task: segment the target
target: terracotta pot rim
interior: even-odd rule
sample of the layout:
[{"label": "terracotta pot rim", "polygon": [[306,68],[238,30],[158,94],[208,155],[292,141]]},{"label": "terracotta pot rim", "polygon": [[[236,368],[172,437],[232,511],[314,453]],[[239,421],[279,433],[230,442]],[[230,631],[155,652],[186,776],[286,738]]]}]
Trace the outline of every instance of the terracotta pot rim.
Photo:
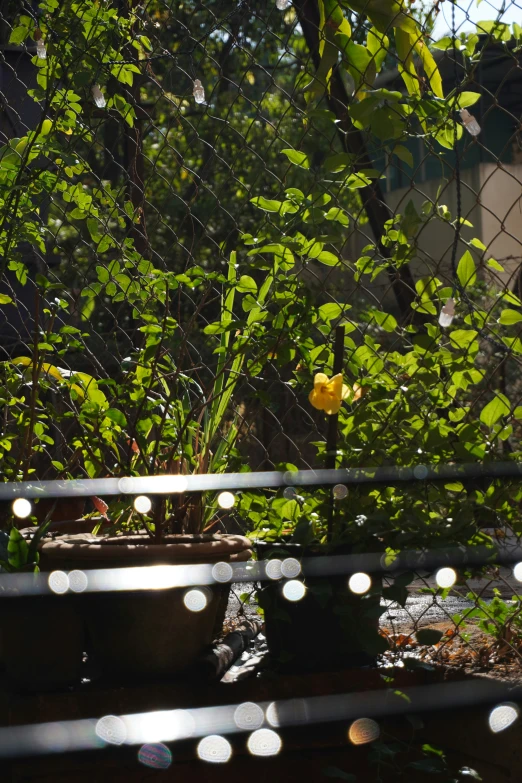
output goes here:
[{"label": "terracotta pot rim", "polygon": [[148,537],[137,535],[101,538],[86,534],[66,535],[52,541],[43,541],[39,548],[43,559],[62,560],[93,560],[111,563],[130,560],[134,562],[185,562],[229,560],[249,560],[252,553],[250,540],[243,536],[230,534],[220,535],[194,535],[168,536],[166,543],[156,544]]}]

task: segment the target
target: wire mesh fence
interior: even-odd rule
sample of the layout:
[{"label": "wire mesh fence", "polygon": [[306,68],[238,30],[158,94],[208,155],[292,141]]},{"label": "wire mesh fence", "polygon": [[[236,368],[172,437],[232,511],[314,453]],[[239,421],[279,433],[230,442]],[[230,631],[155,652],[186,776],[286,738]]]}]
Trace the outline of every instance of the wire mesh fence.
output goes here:
[{"label": "wire mesh fence", "polygon": [[[307,0],[269,2],[46,1],[2,4],[0,23],[1,58],[0,185],[2,428],[0,442],[3,478],[8,481],[139,476],[344,467],[416,466],[518,460],[522,413],[521,189],[522,169],[519,5],[412,4]],[[213,493],[188,495],[158,502],[150,515],[137,512],[126,497],[63,509],[65,517],[101,514],[105,530],[145,529],[156,536],[162,519],[170,533],[241,529],[270,542],[288,535],[302,546],[328,540],[366,552],[493,542],[492,535],[517,542],[520,531],[520,483],[504,476],[474,481],[350,487],[349,492],[302,488],[239,492],[234,509],[220,511]],[[445,615],[438,655],[449,649],[457,636],[481,649],[520,657],[519,604],[512,576],[493,569],[450,614],[436,584],[423,584]],[[419,598],[410,619],[383,616],[385,632],[396,647],[407,647],[424,614]],[[496,645],[465,636],[471,608]],[[42,500],[34,508],[39,524],[56,519],[56,505]],[[406,602],[407,582],[390,587],[387,600]],[[3,504],[3,526],[11,525],[11,508]]]}]

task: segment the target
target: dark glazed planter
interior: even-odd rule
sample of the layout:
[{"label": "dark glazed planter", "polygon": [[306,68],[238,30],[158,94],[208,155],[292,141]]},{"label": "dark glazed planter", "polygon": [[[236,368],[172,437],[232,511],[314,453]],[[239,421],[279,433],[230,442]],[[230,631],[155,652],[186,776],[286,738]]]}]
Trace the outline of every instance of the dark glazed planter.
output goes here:
[{"label": "dark glazed planter", "polygon": [[[380,582],[372,577],[373,589],[364,596],[354,595],[348,588],[349,575],[307,576],[302,577],[307,589],[303,599],[293,602],[285,599],[282,590],[285,579],[264,581],[258,595],[259,604],[264,611],[265,631],[270,652],[278,668],[283,671],[336,671],[375,664],[377,654],[386,648],[386,643],[379,634],[380,600]],[[260,560],[295,558],[299,560],[327,555],[322,547],[305,548],[295,544],[257,542],[256,549]],[[338,550],[334,554],[349,554],[348,549]]]},{"label": "dark glazed planter", "polygon": [[[231,585],[216,583],[206,586],[207,604],[201,611],[189,611],[183,602],[187,587],[161,587],[161,578],[156,589],[148,590],[132,590],[121,592],[87,592],[76,595],[29,597],[6,601],[10,606],[8,614],[2,612],[4,662],[9,682],[18,690],[51,690],[79,684],[82,673],[82,658],[85,650],[98,676],[113,682],[138,681],[173,676],[188,668],[221,631]],[[211,566],[217,562],[245,561],[251,557],[250,542],[242,536],[169,536],[162,545],[152,544],[147,536],[133,536],[101,539],[88,535],[64,536],[43,544],[40,549],[40,565],[42,572],[63,571],[83,571],[89,579],[89,569],[109,569],[164,565],[196,565]],[[181,581],[189,584],[193,574],[188,570]]]}]

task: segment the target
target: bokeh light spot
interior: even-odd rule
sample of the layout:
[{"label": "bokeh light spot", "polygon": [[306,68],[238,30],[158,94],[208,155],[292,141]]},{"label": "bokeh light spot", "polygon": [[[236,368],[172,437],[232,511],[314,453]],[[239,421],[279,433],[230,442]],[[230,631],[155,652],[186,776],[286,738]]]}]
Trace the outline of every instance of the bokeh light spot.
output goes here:
[{"label": "bokeh light spot", "polygon": [[272,756],[276,755],[280,752],[282,745],[282,741],[279,735],[274,731],[270,729],[259,729],[251,734],[248,740],[247,747],[252,755],[261,756]]},{"label": "bokeh light spot", "polygon": [[248,730],[257,729],[264,723],[264,713],[260,706],[253,702],[245,702],[237,707],[234,713],[234,721],[238,729],[244,729]]},{"label": "bokeh light spot", "polygon": [[457,579],[457,575],[454,569],[447,567],[438,570],[435,576],[435,579],[438,586],[442,588],[448,588],[452,587],[455,583]]},{"label": "bokeh light spot", "polygon": [[166,769],[172,764],[172,754],[168,747],[161,743],[150,743],[142,746],[138,753],[138,758],[139,762],[148,767],[155,769]]},{"label": "bokeh light spot", "polygon": [[200,612],[204,610],[208,603],[208,597],[206,591],[199,589],[192,589],[186,592],[183,599],[184,604],[187,609],[193,612]]},{"label": "bokeh light spot", "polygon": [[201,740],[197,748],[197,753],[200,759],[212,763],[224,763],[228,762],[232,754],[232,749],[230,744],[224,737],[217,735],[209,735]]},{"label": "bokeh light spot", "polygon": [[265,567],[265,571],[268,578],[275,580],[282,578],[282,561],[278,559],[271,559],[266,563]]},{"label": "bokeh light spot", "polygon": [[302,599],[306,592],[306,587],[301,581],[297,580],[290,580],[284,584],[283,589],[283,596],[288,600],[292,602],[296,602]]},{"label": "bokeh light spot", "polygon": [[281,562],[281,572],[284,577],[289,579],[293,579],[298,576],[301,572],[301,564],[297,559],[293,558],[287,558]]},{"label": "bokeh light spot", "polygon": [[232,508],[235,504],[236,499],[234,494],[228,491],[224,491],[219,494],[217,500],[219,506],[224,509],[228,509]]},{"label": "bokeh light spot", "polygon": [[127,729],[123,720],[116,716],[108,715],[99,719],[96,725],[95,730],[96,735],[105,742],[109,744],[120,745],[124,743],[127,738]]},{"label": "bokeh light spot", "polygon": [[69,587],[73,592],[78,593],[84,592],[88,586],[88,578],[85,572],[81,570],[72,570],[68,575]]},{"label": "bokeh light spot", "polygon": [[212,575],[215,581],[222,583],[225,583],[231,581],[233,577],[233,571],[232,567],[229,563],[225,562],[219,562],[214,565],[212,571]]},{"label": "bokeh light spot", "polygon": [[367,718],[360,718],[353,722],[349,728],[348,735],[350,742],[355,745],[367,744],[376,741],[380,735],[380,729],[378,724],[374,720]]},{"label": "bokeh light spot", "polygon": [[363,594],[367,592],[371,587],[371,579],[369,575],[363,572],[359,572],[352,575],[349,580],[348,585],[350,590],[354,593],[359,594]]},{"label": "bokeh light spot", "polygon": [[505,703],[497,706],[492,710],[489,716],[489,725],[492,732],[497,733],[505,730],[515,722],[519,716],[519,710],[516,704],[510,703]]},{"label": "bokeh light spot", "polygon": [[69,580],[68,576],[65,572],[61,571],[53,571],[48,578],[48,584],[50,588],[54,593],[59,595],[63,594],[67,592],[69,588]]},{"label": "bokeh light spot", "polygon": [[345,499],[348,495],[348,486],[341,484],[336,484],[333,489],[333,495],[336,500],[341,500]]},{"label": "bokeh light spot", "polygon": [[522,561],[514,566],[513,573],[514,576],[517,581],[522,582]]},{"label": "bokeh light spot", "polygon": [[32,511],[32,504],[27,499],[23,498],[18,498],[13,501],[12,506],[12,511],[14,515],[18,518],[23,519],[29,517]]},{"label": "bokeh light spot", "polygon": [[151,510],[152,506],[152,502],[149,497],[144,495],[140,495],[135,498],[133,503],[135,510],[139,513],[143,514],[147,514]]}]

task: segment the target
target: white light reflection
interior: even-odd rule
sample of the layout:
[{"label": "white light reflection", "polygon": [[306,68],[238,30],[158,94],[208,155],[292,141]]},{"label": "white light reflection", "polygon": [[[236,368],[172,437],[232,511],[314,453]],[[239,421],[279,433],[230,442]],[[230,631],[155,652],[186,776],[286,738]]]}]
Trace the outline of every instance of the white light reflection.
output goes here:
[{"label": "white light reflection", "polygon": [[209,591],[204,589],[199,588],[197,589],[192,589],[186,592],[183,599],[183,603],[188,610],[194,612],[201,612],[206,608],[209,602]]},{"label": "white light reflection", "polygon": [[274,731],[270,729],[259,729],[251,734],[248,740],[247,747],[252,755],[261,756],[272,756],[276,755],[280,752],[282,745],[282,741],[279,735]]},{"label": "white light reflection", "polygon": [[167,494],[182,493],[186,491],[188,484],[186,477],[178,474],[166,475],[146,477],[124,477],[118,481],[118,487],[119,491],[125,494],[145,495],[158,493],[159,494],[163,493]]},{"label": "white light reflection", "polygon": [[348,583],[349,588],[353,593],[358,594],[363,594],[367,592],[371,587],[371,579],[369,575],[365,573],[361,572],[360,573],[356,573],[351,576]]},{"label": "white light reflection", "polygon": [[74,748],[73,739],[67,723],[62,723],[56,722],[52,723],[43,724],[42,728],[38,733],[36,740],[38,745],[47,752],[56,753],[63,753],[70,749],[72,744]]},{"label": "white light reflection", "polygon": [[142,514],[146,514],[150,511],[152,507],[152,503],[149,497],[145,495],[141,495],[136,497],[133,504],[136,511]]},{"label": "white light reflection", "polygon": [[30,516],[32,509],[32,505],[27,499],[23,498],[18,498],[13,501],[12,506],[12,512],[17,518],[24,519]]},{"label": "white light reflection", "polygon": [[519,716],[519,710],[516,704],[510,703],[507,703],[496,706],[491,712],[489,716],[489,725],[492,732],[497,733],[505,730],[515,722]]},{"label": "white light reflection", "polygon": [[442,588],[448,588],[452,587],[455,583],[457,579],[457,575],[454,569],[447,567],[438,570],[435,576],[435,579],[438,586]]},{"label": "white light reflection", "polygon": [[238,729],[243,729],[247,730],[258,729],[264,723],[264,712],[255,702],[245,702],[237,707],[234,713],[234,721]]},{"label": "white light reflection", "polygon": [[522,562],[520,562],[514,566],[513,573],[514,576],[517,581],[522,582]]},{"label": "white light reflection", "polygon": [[127,737],[127,729],[123,720],[117,716],[111,715],[107,715],[98,720],[95,730],[96,734],[100,739],[109,744],[120,745],[126,741]]},{"label": "white light reflection", "polygon": [[283,589],[283,596],[288,600],[292,602],[296,602],[302,599],[306,592],[306,587],[301,581],[297,580],[290,580],[284,584]]},{"label": "white light reflection", "polygon": [[79,593],[83,592],[87,589],[88,585],[88,578],[85,572],[81,570],[73,570],[68,574],[69,588],[75,593]]},{"label": "white light reflection", "polygon": [[232,749],[230,744],[224,737],[217,735],[209,735],[201,740],[197,748],[197,753],[200,759],[212,763],[224,763],[228,762],[232,754]]},{"label": "white light reflection", "polygon": [[380,736],[380,729],[378,724],[374,720],[366,718],[362,718],[353,722],[350,727],[348,733],[348,737],[352,744],[357,745],[365,744],[373,742]]},{"label": "white light reflection", "polygon": [[127,744],[142,744],[174,741],[191,737],[195,730],[195,721],[191,714],[187,711],[179,709],[122,716],[127,732]]},{"label": "white light reflection", "polygon": [[212,569],[212,575],[215,581],[222,583],[225,583],[231,581],[233,577],[233,571],[232,567],[229,563],[225,562],[221,562],[214,565]]},{"label": "white light reflection", "polygon": [[48,578],[48,583],[49,587],[54,593],[59,595],[63,594],[67,592],[69,588],[69,580],[68,576],[65,572],[61,571],[53,571]]},{"label": "white light reflection", "polygon": [[281,562],[281,572],[284,577],[289,579],[293,579],[298,576],[301,572],[301,564],[297,559],[293,558],[287,558]]},{"label": "white light reflection", "polygon": [[219,493],[217,500],[218,504],[221,508],[228,509],[232,508],[235,504],[235,497],[233,493],[226,491]]},{"label": "white light reflection", "polygon": [[266,563],[265,567],[265,571],[268,578],[275,580],[282,578],[282,564],[281,560],[277,559],[271,559]]}]

